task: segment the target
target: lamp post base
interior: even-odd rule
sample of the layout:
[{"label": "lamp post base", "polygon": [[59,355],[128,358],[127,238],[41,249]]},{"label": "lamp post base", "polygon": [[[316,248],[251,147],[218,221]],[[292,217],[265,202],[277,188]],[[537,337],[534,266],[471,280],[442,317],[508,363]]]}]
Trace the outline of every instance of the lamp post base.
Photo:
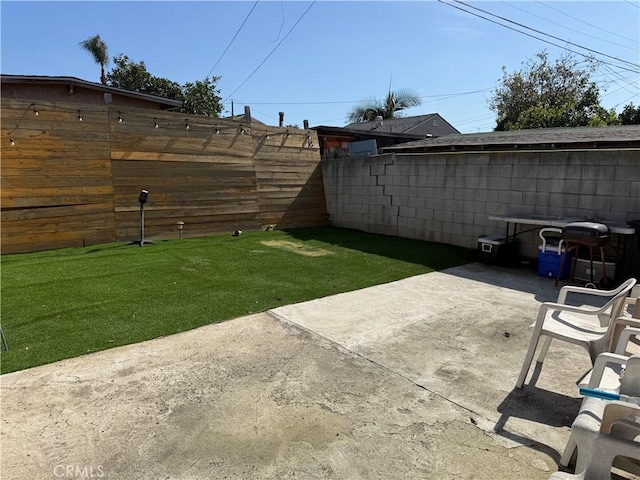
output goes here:
[{"label": "lamp post base", "polygon": [[142,242],[139,240],[134,240],[136,241],[132,241],[127,245],[137,245],[141,247],[144,245],[153,245],[154,243],[155,242],[145,240]]}]

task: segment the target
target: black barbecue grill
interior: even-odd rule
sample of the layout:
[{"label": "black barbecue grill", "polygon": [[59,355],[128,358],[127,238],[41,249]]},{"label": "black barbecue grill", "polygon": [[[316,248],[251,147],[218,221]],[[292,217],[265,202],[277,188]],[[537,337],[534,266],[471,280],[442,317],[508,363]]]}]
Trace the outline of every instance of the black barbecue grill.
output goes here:
[{"label": "black barbecue grill", "polygon": [[570,280],[573,280],[580,247],[585,247],[589,249],[590,271],[590,283],[595,285],[593,275],[593,253],[595,248],[599,248],[602,263],[603,273],[603,279],[598,279],[601,284],[607,283],[606,267],[605,262],[604,247],[611,240],[611,235],[607,226],[603,224],[592,222],[573,222],[566,225],[562,228],[562,237],[565,242],[566,246],[556,280],[556,286],[566,258],[567,253],[571,250],[575,250],[571,271]]}]

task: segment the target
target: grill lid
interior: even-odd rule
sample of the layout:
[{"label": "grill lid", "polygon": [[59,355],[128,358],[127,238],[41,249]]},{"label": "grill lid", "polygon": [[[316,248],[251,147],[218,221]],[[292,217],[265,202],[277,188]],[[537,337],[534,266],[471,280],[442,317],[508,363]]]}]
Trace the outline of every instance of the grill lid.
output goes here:
[{"label": "grill lid", "polygon": [[562,234],[568,234],[573,236],[598,237],[609,236],[609,228],[603,224],[592,222],[573,222],[564,226],[562,230]]}]

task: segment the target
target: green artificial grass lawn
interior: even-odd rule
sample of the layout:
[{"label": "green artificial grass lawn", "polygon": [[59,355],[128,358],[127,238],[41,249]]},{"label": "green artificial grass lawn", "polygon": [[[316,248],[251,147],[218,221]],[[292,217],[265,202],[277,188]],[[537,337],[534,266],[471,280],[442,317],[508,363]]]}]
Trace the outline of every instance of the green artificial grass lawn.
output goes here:
[{"label": "green artificial grass lawn", "polygon": [[139,342],[284,305],[366,287],[467,263],[475,259],[473,250],[441,244],[325,227],[280,231],[245,233],[238,237],[224,236],[162,241],[141,248],[137,245],[115,244],[3,256],[1,290],[2,326],[10,348],[0,356],[2,374],[131,343]]}]

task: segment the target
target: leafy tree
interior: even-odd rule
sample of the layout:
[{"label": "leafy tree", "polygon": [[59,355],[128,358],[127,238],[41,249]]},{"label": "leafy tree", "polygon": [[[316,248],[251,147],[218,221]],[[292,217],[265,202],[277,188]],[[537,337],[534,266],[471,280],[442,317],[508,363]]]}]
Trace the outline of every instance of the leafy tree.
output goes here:
[{"label": "leafy tree", "polygon": [[547,52],[543,51],[537,54],[537,60],[529,60],[520,71],[509,74],[503,66],[503,79],[490,102],[490,106],[497,114],[497,124],[495,130],[513,130],[529,128],[567,127],[604,125],[617,122],[615,112],[604,109],[600,104],[599,91],[595,83],[589,79],[597,66],[594,58],[587,58],[585,68],[570,54],[562,56],[553,63],[549,61]]},{"label": "leafy tree", "polygon": [[137,63],[129,59],[128,55],[119,54],[113,58],[114,67],[111,71],[107,73],[107,82],[111,86],[137,92],[183,101],[183,94],[181,86],[177,83],[167,79],[153,76],[147,69],[144,61]]},{"label": "leafy tree", "polygon": [[421,101],[419,97],[410,90],[403,89],[396,91],[389,91],[384,100],[370,99],[354,107],[348,114],[348,121],[351,123],[358,123],[374,121],[376,117],[380,116],[384,119],[389,119],[401,117],[403,110],[420,105]]},{"label": "leafy tree", "polygon": [[181,112],[186,113],[197,114],[207,116],[217,117],[222,110],[221,96],[219,96],[220,90],[216,88],[215,84],[221,77],[215,77],[210,78],[208,77],[201,81],[187,82],[183,87],[183,105]]},{"label": "leafy tree", "polygon": [[101,66],[101,83],[106,85],[105,67],[108,63],[108,49],[106,43],[101,39],[100,35],[95,35],[79,43],[81,47],[92,55],[96,63]]},{"label": "leafy tree", "polygon": [[634,107],[632,103],[630,103],[624,107],[623,111],[619,114],[618,118],[619,122],[623,125],[635,125],[640,124],[640,104],[638,107]]},{"label": "leafy tree", "polygon": [[119,88],[181,101],[183,104],[180,111],[184,113],[218,117],[222,109],[220,91],[216,87],[215,83],[220,77],[206,78],[202,81],[188,82],[182,86],[178,83],[165,78],[152,75],[147,69],[144,61],[134,62],[127,55],[119,54],[113,58],[114,67],[106,76],[108,85]]}]

